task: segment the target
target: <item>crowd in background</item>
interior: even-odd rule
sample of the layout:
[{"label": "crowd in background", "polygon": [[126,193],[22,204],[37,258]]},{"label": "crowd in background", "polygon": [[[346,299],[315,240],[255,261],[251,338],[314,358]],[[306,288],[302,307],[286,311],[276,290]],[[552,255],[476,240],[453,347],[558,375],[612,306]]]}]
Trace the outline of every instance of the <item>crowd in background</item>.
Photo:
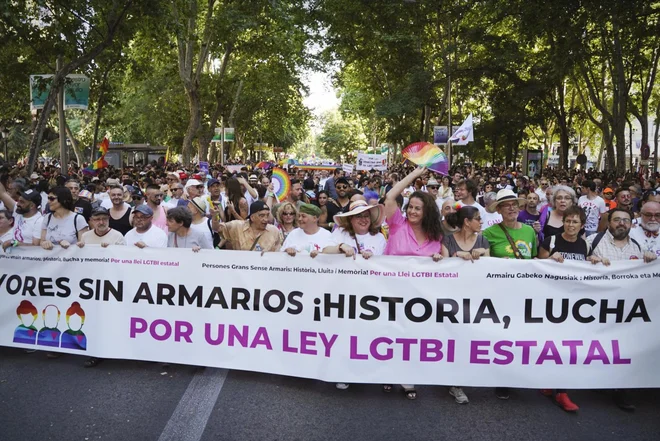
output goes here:
[{"label": "crowd in background", "polygon": [[[652,263],[660,254],[660,210],[660,175],[622,175],[592,171],[545,169],[540,176],[524,176],[519,168],[466,166],[453,167],[445,177],[424,169],[398,165],[385,170],[356,171],[346,175],[341,167],[328,169],[290,168],[291,190],[283,200],[277,198],[270,170],[246,166],[235,172],[216,164],[209,171],[172,164],[160,165],[155,163],[116,170],[110,167],[92,176],[72,168],[64,173],[58,166],[41,163],[29,176],[22,168],[0,168],[0,241],[6,253],[17,247],[38,246],[47,250],[85,245],[188,248],[195,252],[202,249],[239,250],[317,255],[321,253],[368,257],[379,255],[428,257],[437,262],[447,257],[473,261],[483,257],[521,259],[577,260],[610,266],[611,261],[637,259]],[[570,412],[579,410],[564,390],[542,390],[563,409]],[[614,400],[621,409],[634,410],[624,391],[615,391]],[[449,386],[449,392],[460,405],[470,401],[460,386]],[[402,385],[406,398],[417,399],[415,385]],[[509,399],[509,389],[496,387],[497,398]],[[96,366],[101,360],[93,358],[86,361],[88,367]],[[393,385],[383,385],[384,392],[393,391]],[[336,387],[344,390],[350,386],[339,382]]]}]

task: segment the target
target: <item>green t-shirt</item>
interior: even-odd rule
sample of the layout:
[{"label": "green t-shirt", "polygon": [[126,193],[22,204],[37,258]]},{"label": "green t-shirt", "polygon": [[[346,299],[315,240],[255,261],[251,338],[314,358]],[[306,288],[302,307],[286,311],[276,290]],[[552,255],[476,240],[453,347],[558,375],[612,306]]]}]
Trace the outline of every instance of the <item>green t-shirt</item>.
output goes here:
[{"label": "green t-shirt", "polygon": [[[530,259],[537,256],[537,235],[533,228],[529,225],[521,224],[522,228],[518,229],[512,229],[505,227],[520,251],[520,254],[526,259]],[[496,224],[483,231],[483,236],[490,242],[490,257],[503,257],[516,258],[511,246],[504,232],[500,226]]]}]

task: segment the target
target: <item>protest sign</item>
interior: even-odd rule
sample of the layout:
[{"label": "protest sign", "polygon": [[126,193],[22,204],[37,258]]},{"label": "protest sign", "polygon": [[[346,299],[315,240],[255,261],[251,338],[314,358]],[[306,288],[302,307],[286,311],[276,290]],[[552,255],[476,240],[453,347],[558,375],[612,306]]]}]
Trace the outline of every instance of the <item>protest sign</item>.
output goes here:
[{"label": "protest sign", "polygon": [[64,250],[16,249],[10,254],[0,254],[0,345],[47,350],[107,358],[136,359],[257,371],[338,382],[522,387],[533,388],[605,388],[658,387],[660,297],[656,296],[660,265],[635,261],[615,262],[609,267],[572,262],[524,261],[486,258],[474,263],[449,258],[435,264],[430,258],[381,256],[365,260],[333,255],[291,257],[284,253],[265,253],[171,249],[89,246]]},{"label": "protest sign", "polygon": [[387,155],[358,153],[357,158],[357,163],[356,170],[370,170],[374,169],[376,170],[383,171],[387,170]]},{"label": "protest sign", "polygon": [[342,164],[342,170],[347,174],[348,174],[352,173],[354,169],[354,165],[350,164]]}]

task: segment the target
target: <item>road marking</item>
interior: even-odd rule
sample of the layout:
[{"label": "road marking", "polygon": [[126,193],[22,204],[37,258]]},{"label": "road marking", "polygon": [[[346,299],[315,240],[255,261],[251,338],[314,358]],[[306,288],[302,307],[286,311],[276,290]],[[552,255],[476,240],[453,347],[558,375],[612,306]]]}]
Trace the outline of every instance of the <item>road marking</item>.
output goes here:
[{"label": "road marking", "polygon": [[212,411],[228,374],[228,369],[205,368],[195,374],[159,438],[158,441],[200,441]]}]

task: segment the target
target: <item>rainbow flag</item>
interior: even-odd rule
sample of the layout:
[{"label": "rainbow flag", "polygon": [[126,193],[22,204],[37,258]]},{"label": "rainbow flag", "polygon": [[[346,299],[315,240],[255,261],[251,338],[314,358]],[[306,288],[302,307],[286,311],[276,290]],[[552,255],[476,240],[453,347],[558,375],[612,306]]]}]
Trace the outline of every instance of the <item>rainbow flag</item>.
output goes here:
[{"label": "rainbow flag", "polygon": [[403,149],[402,152],[403,157],[417,165],[426,167],[430,170],[443,175],[448,175],[449,167],[448,159],[445,153],[436,145],[425,142],[420,142],[411,144]]},{"label": "rainbow flag", "polygon": [[99,145],[99,151],[101,154],[100,158],[95,161],[89,166],[87,168],[83,169],[83,173],[87,175],[93,175],[97,174],[99,170],[108,167],[108,162],[104,158],[107,153],[109,149],[109,140],[105,136],[103,140]]}]

